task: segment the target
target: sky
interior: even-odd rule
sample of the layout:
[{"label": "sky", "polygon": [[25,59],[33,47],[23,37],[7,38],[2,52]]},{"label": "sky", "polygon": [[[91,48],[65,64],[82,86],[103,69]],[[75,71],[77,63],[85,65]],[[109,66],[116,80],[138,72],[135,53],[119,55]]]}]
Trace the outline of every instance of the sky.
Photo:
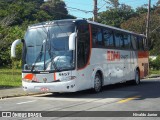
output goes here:
[{"label": "sky", "polygon": [[[69,14],[70,14],[77,17],[78,18],[92,18],[93,16],[93,0],[63,0],[66,4],[67,8],[69,12]],[[148,0],[119,0],[120,4],[124,3],[130,6],[135,9],[136,8],[141,6],[145,4],[148,4]],[[99,10],[98,12],[106,11],[106,5],[107,5],[105,1],[107,0],[97,0]],[[151,0],[151,5],[155,5],[156,4],[158,0]]]}]

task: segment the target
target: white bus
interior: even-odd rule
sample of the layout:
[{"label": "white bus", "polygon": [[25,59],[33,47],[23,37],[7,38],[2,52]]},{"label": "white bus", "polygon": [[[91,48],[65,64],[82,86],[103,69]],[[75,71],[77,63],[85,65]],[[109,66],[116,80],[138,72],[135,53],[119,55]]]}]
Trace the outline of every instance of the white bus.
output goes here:
[{"label": "white bus", "polygon": [[96,92],[100,92],[103,86],[132,80],[136,84],[140,84],[140,78],[147,76],[148,72],[148,52],[145,48],[144,44],[146,40],[145,36],[121,29],[86,20],[71,20],[59,20],[48,22],[41,23],[29,26],[24,38],[25,39],[14,41],[11,48],[11,53],[12,57],[15,57],[15,50],[17,45],[22,42],[23,44],[23,58],[22,83],[24,91],[35,92],[74,92],[87,89],[92,89]]}]

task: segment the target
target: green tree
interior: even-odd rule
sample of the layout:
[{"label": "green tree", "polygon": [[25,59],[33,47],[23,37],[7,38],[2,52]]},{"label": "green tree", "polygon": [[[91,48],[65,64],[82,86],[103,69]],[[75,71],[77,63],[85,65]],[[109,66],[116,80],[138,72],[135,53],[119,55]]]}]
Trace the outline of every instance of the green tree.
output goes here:
[{"label": "green tree", "polygon": [[109,25],[117,27],[120,27],[121,23],[122,23],[127,20],[131,17],[135,15],[134,10],[131,8],[132,7],[124,4],[120,4],[118,8],[112,8],[106,11],[102,12],[98,14],[98,22]]},{"label": "green tree", "polygon": [[[0,37],[0,66],[11,65],[12,61],[11,63],[10,54],[10,50],[11,48],[10,49],[13,40],[15,40],[19,38],[23,38],[24,34],[24,32],[21,28],[21,27],[16,26],[12,27],[9,27],[3,26],[1,24],[0,29],[0,34],[1,32]],[[21,47],[18,47],[17,52],[18,53],[17,60],[20,60],[21,58]]]},{"label": "green tree", "polygon": [[160,55],[158,55],[155,61],[157,71],[158,70],[160,70]]},{"label": "green tree", "polygon": [[[159,40],[160,36],[160,14],[157,10],[160,8],[158,7],[157,7],[153,9],[155,9],[155,10],[151,12],[150,31],[150,37],[148,43],[149,41],[149,47],[151,51],[151,54],[154,55],[160,54],[160,48],[159,43],[160,45],[160,38]],[[147,13],[142,13],[144,14],[140,14],[136,17],[133,17],[126,21],[125,21],[121,24],[121,28],[126,29],[131,31],[136,32],[140,34],[145,34],[146,26],[146,19]]]},{"label": "green tree", "polygon": [[160,70],[160,56],[159,54],[155,60],[149,59],[149,63],[151,64],[149,64],[151,69],[158,70]]},{"label": "green tree", "polygon": [[[40,8],[41,8],[41,10],[45,11],[45,12],[52,17],[50,18],[54,20],[57,19],[61,19],[72,18],[76,18],[68,14],[68,12],[66,8],[66,3],[65,5],[64,1],[60,0],[51,0],[47,2],[43,4],[42,4]],[[45,14],[44,12],[43,14]]]},{"label": "green tree", "polygon": [[146,6],[144,4],[143,6],[136,8],[136,13],[139,15],[145,13],[147,13],[148,10]]},{"label": "green tree", "polygon": [[[36,19],[33,16],[33,14],[36,14],[40,5],[39,4],[38,2],[41,0],[30,1],[32,0],[15,0],[11,1],[7,1],[3,2],[2,7],[4,3],[5,5],[6,3],[5,8],[1,9],[0,10],[1,11],[5,11],[1,13],[3,14],[0,14],[0,16],[2,19],[8,16],[14,16],[13,20],[12,18],[13,21],[11,25],[13,26],[14,25],[20,25],[26,20],[34,21]],[[0,0],[2,1],[4,0]]]},{"label": "green tree", "polygon": [[108,7],[107,5],[107,8],[113,9],[111,8],[118,9],[119,5],[120,5],[119,0],[109,0],[105,2],[109,3],[108,4],[112,6],[113,7]]},{"label": "green tree", "polygon": [[[13,41],[19,38],[23,38],[24,34],[25,31],[28,25],[40,22],[48,21],[57,19],[76,18],[73,16],[69,15],[67,9],[64,7],[66,6],[64,2],[61,0],[55,0],[49,1],[44,3],[44,0],[0,0],[0,66],[11,64],[10,53],[10,48]],[[18,47],[17,52],[18,58],[16,59],[20,60],[21,58],[21,47]]]}]

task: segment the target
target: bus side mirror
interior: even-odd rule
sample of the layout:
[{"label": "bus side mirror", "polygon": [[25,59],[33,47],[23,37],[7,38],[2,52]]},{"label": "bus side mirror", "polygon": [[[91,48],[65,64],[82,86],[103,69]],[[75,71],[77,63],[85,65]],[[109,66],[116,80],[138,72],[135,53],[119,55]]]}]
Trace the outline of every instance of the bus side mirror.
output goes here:
[{"label": "bus side mirror", "polygon": [[69,37],[69,50],[75,50],[75,43],[77,34],[76,33],[72,33]]},{"label": "bus side mirror", "polygon": [[16,49],[16,46],[22,42],[20,39],[18,39],[14,41],[11,46],[11,57],[14,58],[16,57],[16,51],[15,53]]}]

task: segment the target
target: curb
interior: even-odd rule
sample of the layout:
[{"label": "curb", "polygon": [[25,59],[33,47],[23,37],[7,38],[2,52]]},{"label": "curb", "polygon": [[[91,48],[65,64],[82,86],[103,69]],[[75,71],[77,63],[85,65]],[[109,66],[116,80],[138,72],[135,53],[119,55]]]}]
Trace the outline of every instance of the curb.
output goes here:
[{"label": "curb", "polygon": [[156,78],[160,78],[160,75],[158,74],[153,74],[146,76],[145,79],[149,79]]},{"label": "curb", "polygon": [[1,100],[7,98],[19,97],[26,96],[31,96],[35,95],[46,94],[44,93],[24,93],[26,94],[21,94],[9,95],[0,97]]}]

